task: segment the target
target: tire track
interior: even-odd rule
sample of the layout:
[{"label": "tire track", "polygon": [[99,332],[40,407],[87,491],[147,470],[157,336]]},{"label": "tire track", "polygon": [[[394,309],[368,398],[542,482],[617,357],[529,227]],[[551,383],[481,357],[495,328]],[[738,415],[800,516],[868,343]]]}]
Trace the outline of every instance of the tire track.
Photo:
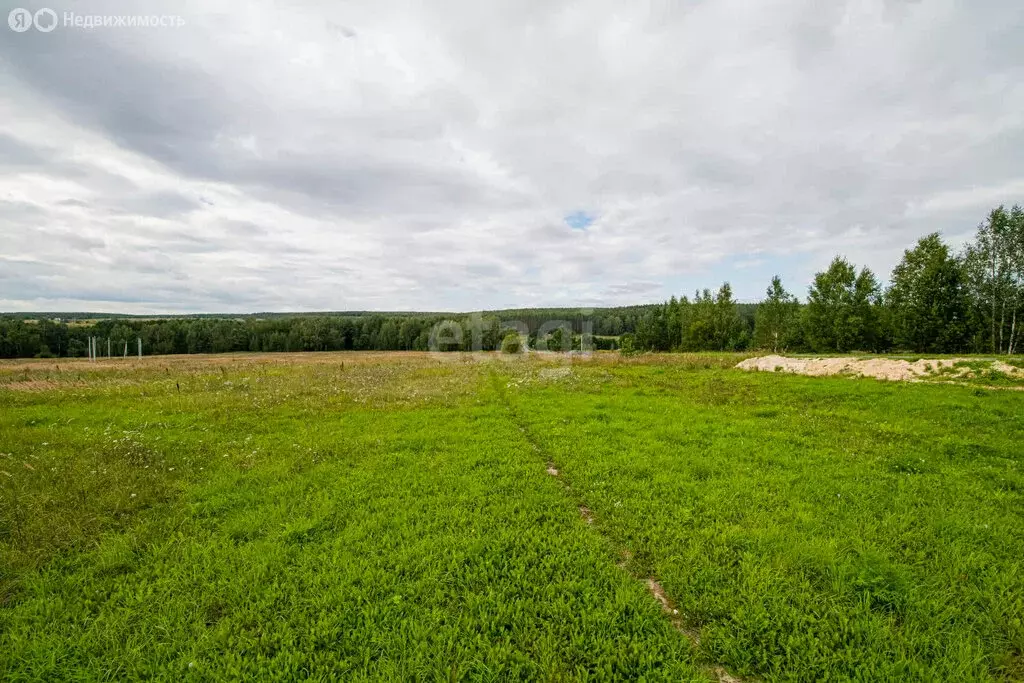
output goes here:
[{"label": "tire track", "polygon": [[[525,426],[498,375],[492,372],[492,383],[500,401],[510,418],[539,460],[545,464],[547,474],[556,480],[570,497],[575,499],[574,504],[578,507],[581,518],[586,525],[594,530],[607,545],[616,548],[621,559],[616,566],[636,581],[643,583],[653,598],[660,606],[674,628],[690,642],[695,651],[699,650],[701,642],[699,630],[686,624],[675,604],[669,597],[655,576],[640,576],[630,568],[630,561],[633,557],[633,552],[628,548],[619,544],[602,532],[593,511],[577,496],[569,482],[564,478],[562,470]],[[746,683],[747,679],[736,677],[720,666],[711,666],[706,669],[720,683]]]}]

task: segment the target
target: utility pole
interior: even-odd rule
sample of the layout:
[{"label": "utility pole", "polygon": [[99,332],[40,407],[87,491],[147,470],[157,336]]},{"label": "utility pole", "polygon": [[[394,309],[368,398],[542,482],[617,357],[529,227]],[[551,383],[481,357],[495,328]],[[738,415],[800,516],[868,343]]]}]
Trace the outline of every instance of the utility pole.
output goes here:
[{"label": "utility pole", "polygon": [[110,358],[111,356],[111,341],[109,337],[108,336],[107,343],[107,357]]},{"label": "utility pole", "polygon": [[138,351],[138,356],[141,360],[142,356],[142,342],[141,337],[137,337]]}]

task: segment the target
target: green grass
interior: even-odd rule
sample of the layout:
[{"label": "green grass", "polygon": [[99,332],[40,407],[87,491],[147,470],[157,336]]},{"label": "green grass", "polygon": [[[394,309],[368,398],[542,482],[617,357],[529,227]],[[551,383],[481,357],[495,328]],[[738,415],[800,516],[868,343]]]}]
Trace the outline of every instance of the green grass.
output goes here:
[{"label": "green grass", "polygon": [[[301,678],[490,680],[583,679],[712,680],[717,667],[744,678],[767,680],[1016,680],[1024,677],[1024,468],[1024,393],[940,384],[910,384],[733,371],[737,355],[687,354],[622,358],[609,354],[575,363],[450,355],[309,354],[102,364],[35,362],[0,365],[0,673],[4,680]],[[647,588],[656,579],[677,614],[666,614]]]}]

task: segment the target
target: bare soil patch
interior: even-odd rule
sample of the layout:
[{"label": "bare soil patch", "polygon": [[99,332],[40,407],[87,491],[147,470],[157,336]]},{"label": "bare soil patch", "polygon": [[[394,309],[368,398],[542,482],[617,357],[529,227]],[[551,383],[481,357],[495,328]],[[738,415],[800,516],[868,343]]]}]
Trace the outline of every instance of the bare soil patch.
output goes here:
[{"label": "bare soil patch", "polygon": [[591,510],[586,506],[581,505],[579,508],[580,515],[587,525],[592,525],[594,522],[594,516]]},{"label": "bare soil patch", "polygon": [[[773,355],[745,359],[735,366],[740,369],[754,371],[783,372],[813,376],[848,375],[894,381],[918,381],[925,378],[933,378],[941,373],[951,379],[969,375],[972,369],[965,367],[957,367],[958,363],[977,361],[979,359],[963,358],[919,359],[913,362],[901,359],[840,357],[814,358],[796,358]],[[997,360],[991,362],[991,369],[1001,372],[1011,377],[1024,377],[1024,373],[1021,369]]]}]

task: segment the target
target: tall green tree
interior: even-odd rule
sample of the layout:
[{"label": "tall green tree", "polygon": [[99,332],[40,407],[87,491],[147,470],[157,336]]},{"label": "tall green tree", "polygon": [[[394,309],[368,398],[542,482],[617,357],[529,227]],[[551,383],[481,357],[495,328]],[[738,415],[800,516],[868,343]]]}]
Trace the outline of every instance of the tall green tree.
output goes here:
[{"label": "tall green tree", "polygon": [[730,283],[726,282],[720,286],[715,298],[715,310],[716,350],[739,350],[746,347],[749,343],[749,331],[745,329],[739,314],[737,304],[733,297]]},{"label": "tall green tree", "polygon": [[1020,353],[1020,342],[1024,337],[1024,210],[1019,205],[1015,205],[1011,211],[1010,220],[1010,245],[1009,250],[1011,277],[1011,285],[1013,289],[1012,311],[1007,354]]},{"label": "tall green tree", "polygon": [[710,290],[706,288],[700,291],[695,292],[694,298],[689,307],[689,314],[682,332],[682,349],[689,351],[713,350],[716,346],[715,321],[715,302]]},{"label": "tall green tree", "polygon": [[745,348],[749,341],[749,332],[739,314],[736,302],[733,298],[730,284],[726,281],[714,295],[709,289],[696,292],[692,303],[688,303],[681,309],[679,317],[681,328],[681,348],[688,351],[733,350]]},{"label": "tall green tree", "polygon": [[635,342],[637,348],[646,351],[670,351],[673,345],[673,337],[670,326],[671,322],[669,304],[654,306],[647,311],[636,325]]},{"label": "tall green tree", "polygon": [[823,352],[833,351],[844,352],[852,350],[879,350],[884,339],[880,325],[879,313],[881,289],[876,277],[869,268],[862,268],[858,274],[855,267],[844,258],[836,257],[826,271],[817,273],[809,290],[808,303],[804,312],[804,326],[807,342],[813,350]]},{"label": "tall green tree", "polygon": [[978,228],[974,242],[967,246],[964,258],[975,333],[975,350],[987,350],[993,353],[1013,352],[1019,331],[1019,321],[1022,316],[1021,306],[1024,301],[1024,258],[1021,254],[1024,250],[1024,213],[1017,205],[1009,211],[1002,206],[992,210],[986,220]]},{"label": "tall green tree", "polygon": [[758,306],[755,316],[755,324],[753,336],[754,345],[758,348],[770,349],[774,352],[790,348],[798,343],[799,335],[799,304],[796,298],[785,290],[780,277],[776,275],[772,279],[771,283],[766,292],[766,297]]},{"label": "tall green tree", "polygon": [[919,352],[955,352],[964,348],[967,332],[967,305],[963,264],[952,255],[938,233],[933,233],[920,239],[914,248],[905,251],[903,258],[893,271],[892,283],[886,295],[895,345]]}]

